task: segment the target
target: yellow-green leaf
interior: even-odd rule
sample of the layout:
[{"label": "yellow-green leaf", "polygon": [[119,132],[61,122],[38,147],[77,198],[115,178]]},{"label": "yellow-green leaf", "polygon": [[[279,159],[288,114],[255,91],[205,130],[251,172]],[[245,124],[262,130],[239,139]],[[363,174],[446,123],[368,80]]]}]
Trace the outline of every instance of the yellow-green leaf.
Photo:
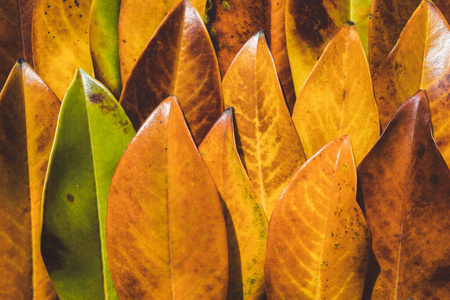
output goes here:
[{"label": "yellow-green leaf", "polygon": [[343,137],[331,142],[304,164],[294,176],[282,194],[274,209],[269,228],[265,269],[267,294],[269,299],[362,299],[370,247],[370,233],[362,212],[356,201],[356,188],[357,184],[356,169],[349,138]]},{"label": "yellow-green leaf", "polygon": [[306,157],[310,157],[329,142],[343,135],[349,135],[352,141],[356,163],[361,161],[379,138],[379,124],[377,107],[375,102],[369,68],[364,51],[357,32],[353,26],[345,25],[331,41],[305,83],[296,102],[292,118],[303,145]]},{"label": "yellow-green leaf", "polygon": [[304,162],[304,153],[297,133],[292,122],[278,79],[273,61],[263,33],[258,31],[243,47],[232,63],[223,81],[224,102],[226,107],[232,106],[235,110],[237,130],[242,146],[242,161],[246,168],[253,187],[269,219],[276,201],[291,177],[300,164]]},{"label": "yellow-green leaf", "polygon": [[229,108],[215,124],[203,141],[199,148],[201,154],[206,164],[209,169],[223,201],[227,230],[230,271],[228,299],[261,299],[265,296],[264,266],[268,221],[251,185],[237,151],[235,141],[233,109]]},{"label": "yellow-green leaf", "polygon": [[179,104],[175,97],[169,97],[149,116],[124,154],[113,177],[109,196],[107,219],[107,249],[114,283],[120,299],[226,299],[228,283],[228,255],[225,223],[217,190],[190,134]]}]

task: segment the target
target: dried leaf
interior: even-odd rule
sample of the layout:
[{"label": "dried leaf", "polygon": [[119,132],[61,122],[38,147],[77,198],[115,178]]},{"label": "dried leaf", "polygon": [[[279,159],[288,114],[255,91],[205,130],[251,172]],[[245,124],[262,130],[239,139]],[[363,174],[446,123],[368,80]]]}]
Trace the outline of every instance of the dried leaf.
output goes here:
[{"label": "dried leaf", "polygon": [[217,60],[208,34],[200,16],[189,2],[185,0],[177,5],[166,18],[150,41],[129,77],[124,89],[120,102],[130,118],[135,128],[137,130],[150,113],[166,98],[171,95],[176,95],[180,100],[185,116],[196,142],[200,143],[208,131],[223,111],[222,102],[220,77]]},{"label": "dried leaf", "polygon": [[441,152],[448,165],[450,165],[450,104],[450,50],[450,26],[433,3],[423,0],[405,27],[396,46],[387,59],[373,76],[374,90],[379,112],[380,122],[384,129],[402,103],[420,89],[426,90],[428,94],[433,122],[434,137]]},{"label": "dried leaf", "polygon": [[215,185],[191,137],[176,97],[170,97],[163,102],[149,117],[141,128],[121,159],[113,178],[109,197],[107,221],[107,244],[111,270],[118,295],[122,299],[181,299],[188,298],[225,299],[228,285],[228,262],[226,229],[219,198]]},{"label": "dried leaf", "polygon": [[362,212],[356,201],[356,169],[349,138],[343,137],[330,142],[299,169],[283,192],[275,207],[269,227],[265,273],[268,298],[277,299],[361,299],[363,291],[370,247],[370,233]]},{"label": "dried leaf", "polygon": [[243,47],[233,62],[223,81],[224,102],[226,107],[233,106],[236,113],[236,122],[238,134],[242,145],[242,160],[247,170],[249,177],[269,220],[274,206],[282,191],[295,171],[304,160],[304,153],[297,133],[294,127],[281,90],[273,61],[262,32],[258,32]]},{"label": "dried leaf", "polygon": [[425,91],[420,91],[402,105],[387,127],[380,139],[358,168],[362,199],[368,224],[372,230],[374,254],[381,268],[381,272],[375,284],[372,299],[446,299],[450,292],[448,259],[450,255],[450,248],[448,242],[450,238],[450,224],[448,218],[450,211],[450,172],[438,150],[432,136],[430,112]]},{"label": "dried leaf", "polygon": [[40,250],[41,204],[43,186],[57,121],[60,105],[59,101],[38,76],[25,62],[19,61],[13,68],[4,88],[0,95],[0,168],[1,172],[0,181],[0,260],[0,273],[2,277],[0,281],[0,293],[2,299],[57,299],[56,293],[43,263]]},{"label": "dried leaf", "polygon": [[368,27],[370,11],[372,0],[357,0],[353,1],[349,0],[342,1],[322,0],[313,1],[307,0],[286,0],[286,32],[287,46],[296,95],[298,95],[304,83],[323,51],[325,47],[340,28],[348,21],[355,24],[367,54],[368,34]]},{"label": "dried leaf", "polygon": [[61,100],[71,82],[76,68],[82,68],[89,74],[93,74],[93,68],[90,54],[89,39],[89,25],[91,4],[91,0],[50,1],[46,0],[35,0],[33,13],[32,26],[32,33],[33,59],[34,67],[37,72],[55,93],[57,97]]},{"label": "dried leaf", "polygon": [[235,141],[233,109],[229,107],[209,132],[200,146],[199,150],[209,169],[223,201],[227,230],[230,271],[228,295],[228,299],[261,299],[265,296],[264,264],[266,249],[268,221],[252,187],[238,154]]},{"label": "dried leaf", "polygon": [[106,209],[109,187],[114,170],[122,155],[135,133],[131,123],[110,92],[102,85],[90,77],[82,70],[78,69],[65,97],[62,104],[55,140],[50,159],[44,192],[44,205],[41,247],[45,264],[59,296],[63,299],[117,299],[109,270],[106,254]]},{"label": "dried leaf", "polygon": [[[173,7],[179,3],[179,0],[123,0],[120,7],[119,26],[119,45],[121,76],[124,85],[133,67],[150,39],[154,34],[160,24]],[[205,10],[206,0],[192,0],[190,1],[202,17]]]},{"label": "dried leaf", "polygon": [[307,158],[312,156],[330,141],[343,135],[349,135],[352,141],[356,163],[360,162],[373,146],[379,137],[379,124],[377,107],[375,102],[369,68],[358,34],[354,27],[345,25],[331,41],[305,83],[299,95],[292,117],[301,141]]},{"label": "dried leaf", "polygon": [[20,21],[21,33],[23,49],[23,59],[31,66],[33,66],[32,43],[32,19],[34,3],[34,0],[19,0],[20,14]]}]

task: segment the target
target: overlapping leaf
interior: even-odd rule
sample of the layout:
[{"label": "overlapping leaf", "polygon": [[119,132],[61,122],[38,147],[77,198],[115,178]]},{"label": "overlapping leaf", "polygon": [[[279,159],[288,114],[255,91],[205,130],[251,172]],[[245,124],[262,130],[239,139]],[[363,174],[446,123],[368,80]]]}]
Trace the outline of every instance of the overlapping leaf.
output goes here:
[{"label": "overlapping leaf", "polygon": [[268,222],[263,209],[258,201],[242,164],[236,147],[235,140],[233,111],[230,107],[215,124],[209,132],[200,146],[199,150],[209,169],[223,201],[227,231],[230,271],[228,295],[228,299],[260,299],[265,295],[264,266]]},{"label": "overlapping leaf", "polygon": [[242,146],[242,160],[246,168],[253,187],[269,219],[276,201],[291,177],[300,164],[304,162],[304,155],[302,147],[288,111],[279,83],[272,58],[266,43],[263,32],[258,32],[243,47],[233,62],[223,81],[224,101],[226,107],[233,106],[235,110],[237,130]]},{"label": "overlapping leaf", "polygon": [[120,74],[120,69],[118,43],[118,25],[119,13],[121,0],[93,0],[92,3],[90,17],[90,28],[89,32],[90,40],[90,48],[94,71],[96,79],[103,83],[113,94],[117,99],[121,96],[122,84]]},{"label": "overlapping leaf", "polygon": [[18,0],[20,11],[20,21],[21,33],[23,49],[23,54],[22,58],[30,65],[33,66],[32,47],[32,19],[34,4],[34,0]]},{"label": "overlapping leaf", "polygon": [[59,1],[35,0],[34,5],[32,24],[32,33],[33,61],[34,67],[38,73],[54,92],[61,101],[65,93],[72,80],[74,72],[78,67],[82,68],[89,74],[93,73],[93,68],[90,54],[89,39],[89,25],[91,4],[91,0],[75,0]]},{"label": "overlapping leaf", "polygon": [[[153,35],[160,24],[166,16],[180,0],[121,0],[119,23],[119,37],[120,67],[122,82],[125,83],[133,67],[150,39]],[[192,4],[202,16],[205,10],[206,0],[191,0]],[[164,43],[169,43],[172,41],[167,41]]]},{"label": "overlapping leaf", "polygon": [[331,142],[302,166],[292,179],[282,194],[274,209],[269,228],[265,271],[267,295],[271,299],[361,299],[363,291],[370,245],[370,233],[362,212],[356,201],[356,169],[349,138],[343,137]]},{"label": "overlapping leaf", "polygon": [[149,114],[167,97],[171,95],[177,95],[183,109],[185,116],[196,142],[200,143],[210,128],[221,114],[223,110],[220,77],[217,60],[208,34],[201,18],[189,1],[185,0],[179,3],[170,13],[158,29],[145,49],[129,77],[124,89],[120,102],[130,118],[135,128],[139,128]]},{"label": "overlapping leaf", "polygon": [[45,264],[59,296],[64,299],[113,299],[117,298],[111,278],[106,255],[106,207],[110,182],[115,168],[129,142],[134,137],[134,131],[131,123],[112,95],[100,84],[87,75],[84,71],[78,70],[62,104],[55,140],[50,160],[44,191],[44,207],[41,249]]},{"label": "overlapping leaf", "polygon": [[[401,0],[373,0],[369,25],[369,56],[371,73],[373,74],[384,61],[396,43],[403,28],[415,10],[421,2],[421,0],[411,0],[407,1]],[[450,16],[450,2],[447,0],[434,0],[433,2],[437,5],[447,19],[448,20]]]},{"label": "overlapping leaf", "polygon": [[30,67],[20,60],[13,68],[0,97],[0,169],[2,173],[0,181],[0,245],[0,273],[3,277],[0,281],[0,292],[1,298],[10,299],[56,299],[56,294],[43,263],[40,250],[41,203],[42,189],[56,126],[60,106],[60,102]]},{"label": "overlapping leaf", "polygon": [[206,12],[205,20],[218,57],[221,73],[224,76],[233,60],[236,55],[244,44],[259,30],[264,29],[269,32],[270,9],[268,0],[260,0],[256,1],[252,0],[237,1],[217,0],[210,0]]},{"label": "overlapping leaf", "polygon": [[448,218],[450,211],[450,172],[438,150],[432,136],[430,112],[425,92],[421,91],[402,105],[385,130],[381,138],[360,165],[358,171],[361,187],[361,194],[368,223],[372,230],[373,242],[373,250],[381,270],[373,291],[372,299],[446,299],[450,291],[448,281],[448,259],[450,255],[450,248],[447,242],[450,238],[450,224]]},{"label": "overlapping leaf", "polygon": [[321,55],[325,47],[338,30],[348,21],[354,22],[363,42],[363,47],[367,50],[368,38],[368,24],[372,0],[343,1],[321,0],[316,1],[302,0],[286,0],[286,32],[287,46],[296,95],[298,95],[306,79]]},{"label": "overlapping leaf", "polygon": [[295,106],[292,118],[303,145],[306,157],[310,157],[330,141],[343,135],[349,135],[353,143],[356,163],[360,162],[376,142],[379,136],[379,124],[377,107],[374,98],[369,67],[357,32],[353,26],[345,25],[332,40],[326,49],[302,88]]},{"label": "overlapping leaf", "polygon": [[450,26],[433,3],[423,0],[405,27],[396,46],[387,59],[373,76],[373,82],[376,100],[378,105],[380,122],[384,129],[389,121],[403,102],[414,94],[420,89],[426,90],[428,94],[433,122],[434,137],[441,152],[448,165],[450,165],[450,101],[448,101],[450,94]]},{"label": "overlapping leaf", "polygon": [[107,221],[107,245],[111,270],[118,295],[122,299],[200,299],[226,299],[228,283],[228,260],[226,230],[222,209],[216,187],[191,137],[180,107],[175,97],[169,97],[150,116],[141,128],[121,159],[113,178],[109,197]]}]

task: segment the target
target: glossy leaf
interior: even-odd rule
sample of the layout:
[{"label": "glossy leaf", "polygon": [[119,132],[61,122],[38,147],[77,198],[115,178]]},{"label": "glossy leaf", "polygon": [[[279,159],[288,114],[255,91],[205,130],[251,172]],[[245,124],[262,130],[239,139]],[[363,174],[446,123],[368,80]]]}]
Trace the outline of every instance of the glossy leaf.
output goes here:
[{"label": "glossy leaf", "polygon": [[370,246],[370,233],[362,212],[356,201],[356,169],[349,138],[343,137],[330,142],[299,169],[283,192],[275,207],[269,227],[265,270],[267,295],[269,299],[361,299],[363,291]]},{"label": "glossy leaf", "polygon": [[[122,81],[124,85],[132,69],[151,37],[152,37],[162,21],[171,10],[180,0],[122,0],[119,19],[119,40],[120,66]],[[190,1],[202,17],[205,10],[206,0],[192,0]],[[165,43],[170,43],[173,41],[168,41]]]},{"label": "glossy leaf", "polygon": [[208,34],[200,16],[189,2],[185,0],[177,5],[170,13],[158,29],[150,41],[129,77],[124,89],[120,102],[130,118],[135,128],[137,130],[150,113],[166,98],[171,95],[176,95],[180,100],[185,116],[196,142],[200,143],[208,131],[223,111],[222,102],[220,77],[217,60]]},{"label": "glossy leaf", "polygon": [[93,0],[90,15],[90,48],[94,71],[96,79],[103,83],[113,94],[119,100],[122,88],[122,83],[120,75],[120,71],[118,43],[118,23],[121,0]]},{"label": "glossy leaf", "polygon": [[312,1],[308,0],[286,0],[286,32],[287,46],[292,74],[296,95],[298,95],[306,79],[324,50],[326,46],[339,29],[348,21],[355,24],[357,30],[361,38],[363,46],[367,54],[368,36],[368,24],[372,0],[341,1],[323,0]]},{"label": "glossy leaf", "polygon": [[448,166],[450,163],[450,104],[448,100],[450,96],[450,26],[433,3],[424,0],[417,9],[405,27],[396,46],[387,59],[374,75],[373,80],[374,90],[379,112],[380,122],[384,129],[401,104],[420,89],[426,90],[429,98],[433,124],[434,138]]},{"label": "glossy leaf", "polygon": [[280,81],[289,110],[292,114],[296,98],[289,61],[286,43],[285,26],[285,14],[286,0],[270,1],[270,38],[269,45]]},{"label": "glossy leaf", "polygon": [[2,0],[0,3],[0,76],[0,89],[3,87],[11,70],[18,59],[22,58],[23,54],[22,40],[21,35],[20,18],[18,2],[17,0]]},{"label": "glossy leaf", "polygon": [[230,271],[228,295],[228,299],[261,299],[265,296],[264,264],[266,249],[268,221],[248,178],[239,156],[235,142],[233,109],[229,107],[209,132],[200,146],[199,150],[209,169],[223,201],[227,231]]},{"label": "glossy leaf", "polygon": [[34,4],[34,0],[18,0],[20,11],[20,23],[23,51],[22,58],[31,66],[33,66],[32,47],[32,19]]},{"label": "glossy leaf", "polygon": [[379,137],[379,124],[377,107],[375,102],[369,68],[358,34],[353,26],[345,25],[332,40],[325,50],[322,56],[312,71],[300,93],[292,117],[293,121],[302,142],[306,157],[311,157],[330,141],[343,135],[349,135],[352,141],[356,163],[360,162],[373,146]]},{"label": "glossy leaf", "polygon": [[[369,52],[371,73],[373,74],[384,61],[387,57],[396,43],[403,28],[413,13],[421,2],[421,0],[410,0],[406,1],[402,0],[373,0],[373,5],[371,11],[371,18],[369,24]],[[450,2],[447,0],[434,0],[434,2],[448,19],[450,18]]]},{"label": "glossy leaf", "polygon": [[127,149],[117,168],[111,184],[108,207],[107,224],[107,244],[111,270],[118,295],[122,299],[200,299],[226,299],[228,283],[228,262],[226,230],[223,214],[217,190],[189,132],[179,104],[175,97],[169,97],[151,114]]},{"label": "glossy leaf", "polygon": [[59,101],[38,76],[25,62],[19,61],[13,68],[3,90],[0,95],[0,168],[1,172],[0,187],[0,260],[0,295],[2,299],[56,299],[57,297],[42,260],[40,249],[41,204],[42,190],[49,157],[55,131],[60,105]]},{"label": "glossy leaf", "polygon": [[233,60],[236,55],[246,42],[259,30],[264,29],[269,32],[270,9],[268,0],[260,0],[256,1],[252,0],[237,1],[229,0],[209,0],[206,12],[205,21],[216,51],[222,76],[224,76]]},{"label": "glossy leaf", "polygon": [[33,63],[36,70],[61,101],[65,93],[72,80],[75,70],[79,67],[84,69],[89,74],[93,73],[93,68],[90,54],[89,39],[89,27],[91,0],[73,0],[61,1],[35,0],[33,14],[32,27]]},{"label": "glossy leaf", "polygon": [[304,155],[302,147],[282,94],[272,58],[266,43],[263,32],[258,32],[243,47],[233,62],[223,81],[224,101],[226,107],[233,106],[235,110],[237,130],[242,146],[242,160],[246,168],[253,187],[269,219],[276,201],[291,177],[300,164],[304,162]]},{"label": "glossy leaf", "polygon": [[59,296],[64,299],[113,299],[117,298],[109,271],[106,255],[106,209],[109,187],[114,170],[128,144],[134,135],[133,126],[110,92],[83,71],[78,69],[63,101],[45,185],[43,222],[41,248],[45,264]]},{"label": "glossy leaf", "polygon": [[448,218],[450,211],[450,172],[438,150],[432,136],[430,113],[426,92],[420,91],[402,105],[385,130],[380,139],[360,165],[358,171],[361,187],[361,194],[368,223],[372,230],[373,240],[373,251],[381,269],[371,299],[446,299],[449,293],[448,262],[450,255],[450,248],[447,242],[450,238],[450,224]]}]

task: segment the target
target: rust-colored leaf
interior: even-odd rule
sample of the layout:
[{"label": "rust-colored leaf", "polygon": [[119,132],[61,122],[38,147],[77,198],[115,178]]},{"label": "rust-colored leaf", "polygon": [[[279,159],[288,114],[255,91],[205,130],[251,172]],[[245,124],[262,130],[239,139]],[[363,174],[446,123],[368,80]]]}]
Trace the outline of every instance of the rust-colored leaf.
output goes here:
[{"label": "rust-colored leaf", "polygon": [[130,118],[135,128],[139,128],[149,114],[167,97],[171,95],[176,95],[181,103],[185,116],[196,142],[200,143],[208,131],[223,111],[220,76],[217,61],[214,50],[205,27],[200,16],[189,2],[186,0],[179,3],[170,13],[158,29],[150,41],[129,77],[124,89],[120,102]]},{"label": "rust-colored leaf", "polygon": [[249,0],[240,1],[232,0],[210,0],[206,10],[205,21],[218,57],[221,73],[224,76],[233,60],[236,55],[245,43],[259,30],[264,29],[269,33],[270,13],[269,0],[257,0],[259,1]]},{"label": "rust-colored leaf", "polygon": [[321,55],[323,50],[338,30],[348,21],[354,23],[362,40],[364,49],[367,49],[368,39],[368,27],[369,17],[372,0],[347,0],[343,1],[325,0],[318,0],[314,1],[306,0],[286,0],[286,32],[287,46],[296,95],[298,95],[306,79]]},{"label": "rust-colored leaf", "polygon": [[363,48],[357,32],[353,26],[345,25],[331,41],[302,88],[295,106],[292,118],[298,133],[307,158],[312,156],[330,141],[343,135],[349,135],[352,141],[356,163],[359,164],[375,143],[379,137],[379,124],[377,107],[375,102],[369,68]]},{"label": "rust-colored leaf", "polygon": [[222,209],[216,187],[190,135],[179,104],[173,96],[166,100],[151,114],[129,146],[118,165],[111,184],[107,215],[107,245],[110,268],[116,290],[120,299],[182,299],[187,298],[226,299],[228,283],[228,262],[226,230]]},{"label": "rust-colored leaf", "polygon": [[309,160],[299,169],[283,192],[275,207],[269,227],[265,270],[267,295],[271,299],[361,299],[363,291],[370,247],[370,233],[362,212],[356,201],[356,169],[349,138],[343,137],[331,142]]},{"label": "rust-colored leaf", "polygon": [[23,54],[20,20],[19,8],[17,0],[2,0],[0,3],[0,90],[4,85],[12,68],[18,59],[22,58]]},{"label": "rust-colored leaf", "polygon": [[283,90],[287,105],[292,114],[296,98],[295,93],[289,61],[286,43],[285,26],[285,12],[286,0],[270,1],[270,38],[269,45],[280,81]]},{"label": "rust-colored leaf", "polygon": [[382,270],[375,284],[372,299],[446,299],[450,292],[448,259],[450,255],[450,226],[448,217],[450,213],[450,172],[437,148],[432,136],[430,112],[425,91],[420,91],[402,105],[387,127],[380,139],[359,166],[358,173],[361,186],[361,194],[367,220],[373,234],[373,251]]},{"label": "rust-colored leaf", "polygon": [[229,107],[209,132],[200,146],[199,150],[209,169],[223,201],[227,230],[230,271],[228,295],[228,299],[261,299],[265,296],[264,265],[266,246],[268,221],[252,187],[238,154],[235,141],[233,109]]},{"label": "rust-colored leaf", "polygon": [[[122,82],[125,83],[133,67],[150,39],[154,34],[160,24],[166,16],[171,10],[181,0],[122,0],[120,8],[119,25],[119,43],[120,67]],[[205,10],[206,0],[189,0],[202,17]]]},{"label": "rust-colored leaf", "polygon": [[21,33],[23,49],[23,59],[31,66],[33,66],[32,45],[32,19],[34,3],[34,0],[19,0],[20,14],[21,29]]},{"label": "rust-colored leaf", "polygon": [[35,0],[33,13],[32,26],[32,39],[33,63],[36,70],[61,101],[65,93],[73,78],[76,69],[80,67],[92,76],[93,68],[90,54],[89,37],[89,31],[91,0],[75,0],[59,1]]},{"label": "rust-colored leaf", "polygon": [[[384,61],[387,57],[396,43],[403,28],[415,10],[421,2],[421,0],[373,0],[373,3],[371,11],[371,18],[369,24],[369,57],[371,73],[373,74]],[[450,18],[450,1],[446,0],[434,0],[434,2],[448,19]]]},{"label": "rust-colored leaf", "polygon": [[380,122],[383,130],[402,103],[420,89],[426,90],[428,94],[433,124],[434,137],[441,152],[448,165],[450,165],[450,56],[450,26],[437,8],[432,2],[423,0],[405,27],[396,46],[387,59],[380,67],[373,77],[374,90],[379,112]]},{"label": "rust-colored leaf", "polygon": [[285,102],[271,55],[262,32],[258,32],[243,47],[233,62],[223,81],[224,101],[226,107],[233,106],[235,110],[237,130],[242,146],[242,160],[247,170],[250,179],[269,220],[275,203],[291,177],[300,164],[304,162],[304,155],[302,147]]},{"label": "rust-colored leaf", "polygon": [[40,249],[41,205],[42,192],[49,156],[53,141],[60,104],[56,97],[29,66],[20,60],[13,68],[4,88],[0,95],[0,207],[0,273],[2,277],[0,281],[0,296],[4,299],[53,299],[57,297],[42,260]]}]

